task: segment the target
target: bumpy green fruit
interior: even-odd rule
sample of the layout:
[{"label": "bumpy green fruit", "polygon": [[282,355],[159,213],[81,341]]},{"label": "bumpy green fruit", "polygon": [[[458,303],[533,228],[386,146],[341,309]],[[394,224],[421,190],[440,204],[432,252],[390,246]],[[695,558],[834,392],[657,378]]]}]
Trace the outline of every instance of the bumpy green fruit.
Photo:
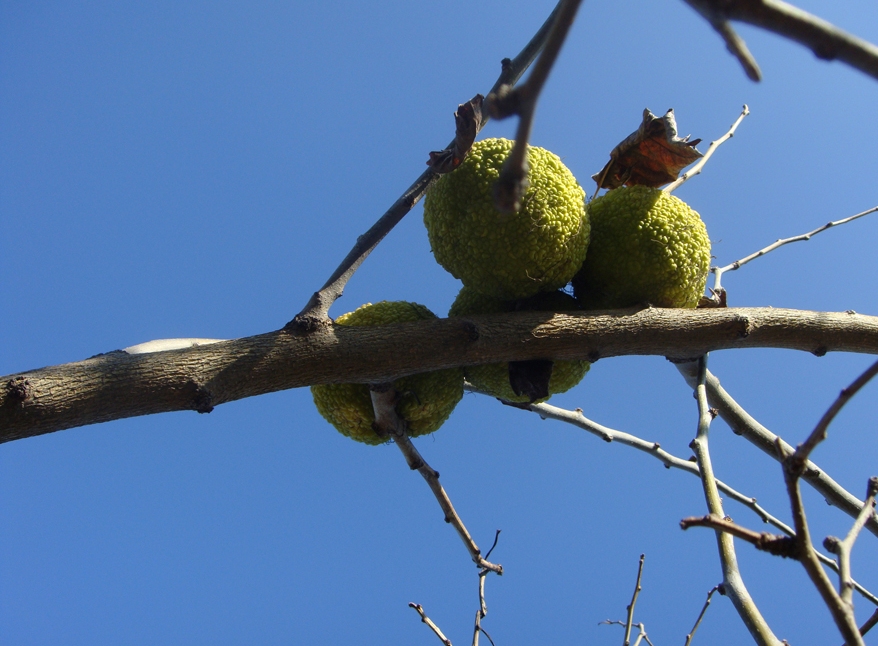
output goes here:
[{"label": "bumpy green fruit", "polygon": [[[413,437],[434,432],[445,422],[463,395],[463,371],[455,368],[414,375],[397,380],[392,384],[400,396],[395,410],[406,421],[409,435]],[[364,384],[326,384],[311,386],[312,394],[318,410],[339,432],[358,441],[375,445],[386,442],[388,438],[380,435],[372,428],[375,420],[369,387]],[[384,301],[374,304],[366,304],[354,311],[338,317],[334,323],[346,326],[371,326],[414,321],[436,317],[428,308],[419,304],[401,301],[392,302]]]},{"label": "bumpy green fruit", "polygon": [[523,196],[521,209],[515,213],[504,213],[495,209],[493,203],[493,186],[515,142],[504,139],[486,139],[475,144],[459,167],[438,179],[427,192],[424,207],[424,218],[435,259],[447,270],[466,285],[485,294],[508,300],[529,297],[541,291],[551,291],[565,286],[580,267],[585,256],[589,240],[589,226],[584,207],[585,193],[557,155],[538,147],[528,147],[528,187]]},{"label": "bumpy green fruit", "polygon": [[[517,311],[572,311],[580,309],[577,301],[567,293],[560,291],[542,293],[530,298],[512,302],[486,296],[464,285],[449,310],[449,317]],[[508,362],[465,367],[464,372],[467,380],[477,389],[498,398],[513,402],[530,402],[529,397],[522,395],[517,395],[511,387]],[[590,363],[586,361],[560,360],[554,362],[549,383],[549,395],[565,392],[581,381],[590,368]],[[537,401],[547,401],[547,397]]]},{"label": "bumpy green fruit", "polygon": [[705,227],[699,215],[681,200],[659,189],[642,186],[615,188],[587,205],[593,232],[589,252],[581,270],[573,279],[575,294],[586,309],[612,309],[647,303],[657,307],[695,307],[703,295],[710,264],[710,241]]}]

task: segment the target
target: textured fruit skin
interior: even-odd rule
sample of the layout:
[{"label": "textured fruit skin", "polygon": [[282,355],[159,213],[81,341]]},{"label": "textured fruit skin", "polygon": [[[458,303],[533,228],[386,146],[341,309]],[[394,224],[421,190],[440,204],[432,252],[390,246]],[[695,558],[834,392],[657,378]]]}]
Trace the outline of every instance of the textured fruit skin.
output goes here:
[{"label": "textured fruit skin", "polygon": [[424,207],[424,219],[432,249],[438,263],[466,285],[488,295],[508,300],[529,297],[541,291],[552,291],[565,286],[580,267],[585,256],[589,240],[589,226],[584,207],[585,193],[557,155],[538,147],[528,147],[529,185],[522,198],[522,207],[518,213],[502,213],[493,207],[493,186],[515,142],[505,139],[487,139],[476,143],[457,169],[439,178],[427,191]]},{"label": "textured fruit skin", "polygon": [[[517,311],[572,311],[580,309],[578,302],[570,295],[561,291],[542,293],[525,301],[511,302],[487,296],[465,286],[460,291],[449,311],[449,317]],[[516,395],[510,384],[508,363],[498,363],[465,367],[464,373],[468,382],[481,391],[506,401],[526,403],[531,401],[526,396]],[[578,384],[589,370],[591,364],[586,361],[559,360],[554,362],[549,385],[550,395],[565,392]],[[549,398],[543,398],[534,403],[545,401]]]},{"label": "textured fruit skin", "polygon": [[642,186],[616,188],[588,204],[592,232],[592,239],[588,255],[581,270],[573,279],[575,294],[585,309],[613,309],[648,303],[657,307],[695,308],[703,294],[710,265],[710,240],[700,216],[683,201],[658,189]]},{"label": "textured fruit skin", "polygon": [[[409,436],[413,437],[434,432],[446,421],[463,395],[463,371],[455,368],[408,376],[395,381],[393,385],[400,396],[396,408],[397,412],[407,423]],[[378,434],[373,430],[374,414],[369,387],[364,384],[325,384],[310,387],[318,410],[339,432],[360,442],[375,445],[387,442],[388,438]],[[436,317],[429,309],[420,304],[401,301],[385,301],[374,304],[366,304],[354,311],[340,316],[335,321],[336,325],[371,326],[414,321]]]}]

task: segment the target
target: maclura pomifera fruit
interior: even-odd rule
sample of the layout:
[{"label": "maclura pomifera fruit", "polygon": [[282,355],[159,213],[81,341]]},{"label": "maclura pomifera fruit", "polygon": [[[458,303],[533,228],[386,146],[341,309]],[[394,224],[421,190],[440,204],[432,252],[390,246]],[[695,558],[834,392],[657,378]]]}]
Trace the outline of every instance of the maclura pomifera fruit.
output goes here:
[{"label": "maclura pomifera fruit", "polygon": [[[530,361],[476,365],[463,368],[467,381],[480,391],[506,401],[524,403],[544,402],[553,394],[565,392],[579,383],[591,367],[589,362],[576,360],[536,360]],[[580,309],[578,302],[570,295],[562,291],[545,292],[529,298],[515,301],[506,301],[482,294],[464,285],[450,309],[449,317],[520,311],[536,311],[559,312],[575,311]]]},{"label": "maclura pomifera fruit", "polygon": [[[464,377],[461,369],[453,368],[402,377],[392,383],[399,396],[395,410],[406,423],[408,435],[414,437],[434,432],[446,421],[462,397]],[[390,438],[379,434],[374,428],[375,417],[369,387],[365,384],[323,384],[310,387],[318,410],[339,432],[360,442],[376,445],[387,442]],[[415,321],[437,317],[429,309],[420,304],[402,301],[384,301],[374,304],[366,304],[354,311],[338,317],[334,324],[342,326],[373,326]]]},{"label": "maclura pomifera fruit", "polygon": [[424,219],[433,253],[438,263],[467,286],[487,295],[506,300],[514,300],[565,287],[581,266],[589,243],[589,224],[585,210],[585,192],[557,155],[538,147],[527,147],[528,185],[522,197],[520,210],[513,213],[501,212],[494,207],[493,187],[514,144],[511,140],[494,138],[476,142],[457,169],[440,177],[427,191],[424,206]]},{"label": "maclura pomifera fruit", "polygon": [[631,186],[614,189],[590,202],[588,208],[592,230],[589,251],[581,269],[573,279],[574,293],[585,309],[611,309],[648,304],[656,307],[695,308],[703,295],[710,266],[710,242],[706,228],[699,215],[683,201],[661,189],[644,186]]}]

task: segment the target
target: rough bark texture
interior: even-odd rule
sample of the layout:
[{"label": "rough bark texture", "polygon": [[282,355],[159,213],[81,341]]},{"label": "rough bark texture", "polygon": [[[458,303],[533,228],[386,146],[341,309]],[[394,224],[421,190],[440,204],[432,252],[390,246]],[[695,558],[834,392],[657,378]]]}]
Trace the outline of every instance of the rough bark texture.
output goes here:
[{"label": "rough bark texture", "polygon": [[563,313],[529,312],[432,320],[378,327],[324,326],[305,336],[283,331],[180,350],[133,355],[118,350],[79,362],[13,374],[0,378],[0,442],[121,418],[180,410],[210,411],[215,405],[270,392],[322,383],[391,381],[401,376],[455,366],[539,358],[596,360],[619,355],[656,355],[685,360],[718,349],[768,347],[794,349],[821,355],[832,350],[878,354],[878,318],[854,313],[833,313],[765,308],[686,310],[652,308],[604,313]]}]

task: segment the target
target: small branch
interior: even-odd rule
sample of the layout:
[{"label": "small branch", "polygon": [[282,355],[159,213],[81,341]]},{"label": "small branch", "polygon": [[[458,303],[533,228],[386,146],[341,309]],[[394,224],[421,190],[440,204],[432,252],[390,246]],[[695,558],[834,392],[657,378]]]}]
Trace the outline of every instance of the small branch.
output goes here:
[{"label": "small branch", "polygon": [[[633,645],[634,646],[638,646],[643,640],[650,646],[654,646],[650,640],[646,631],[645,625],[641,622],[632,625],[638,629],[638,635]],[[608,619],[598,623],[601,625],[618,625],[624,627],[627,625],[623,622],[618,620],[610,620]]]},{"label": "small branch", "polygon": [[713,291],[718,294],[724,291],[720,281],[724,272],[736,270],[753,260],[763,256],[780,247],[791,243],[810,240],[812,236],[816,235],[832,227],[839,226],[878,211],[878,205],[859,213],[842,219],[830,222],[807,233],[792,237],[778,240],[754,253],[723,267],[712,267],[711,271],[715,276]]},{"label": "small branch", "polygon": [[[285,328],[303,334],[311,333],[327,323],[328,312],[332,304],[341,296],[348,281],[366,258],[385,236],[390,232],[424,195],[428,187],[439,176],[435,169],[429,168],[424,171],[367,232],[360,236],[351,250],[320,290],[312,295],[305,307]],[[503,85],[513,85],[527,69],[546,44],[550,30],[558,13],[557,6],[550,16],[515,59],[505,59],[500,76],[491,91]],[[487,114],[481,114],[480,122],[476,127],[476,133],[488,122]],[[456,136],[446,148],[453,148],[457,140]]]},{"label": "small branch", "polygon": [[[780,0],[739,0],[732,2],[725,0],[685,0],[716,28],[732,29],[724,26],[730,20],[736,20],[763,28],[806,46],[820,59],[841,61],[878,80],[878,47],[846,32],[826,21]],[[740,53],[733,51],[744,66],[750,78],[755,78],[747,62]],[[730,49],[734,47],[725,34],[721,32]]]},{"label": "small branch", "polygon": [[692,168],[662,190],[670,194],[689,179],[701,173],[704,166],[719,146],[729,139],[733,137],[737,128],[743,120],[750,112],[748,107],[745,103],[741,113],[726,133],[718,139],[711,142],[705,154]]},{"label": "small branch", "polygon": [[776,448],[782,459],[784,479],[791,505],[796,535],[797,559],[802,562],[803,567],[826,605],[842,636],[848,644],[859,646],[863,644],[853,613],[835,591],[825,571],[821,566],[812,543],[799,484],[803,468],[802,461],[796,460],[796,454],[787,453],[779,441]]},{"label": "small branch", "polygon": [[707,610],[711,603],[712,597],[714,593],[721,589],[721,584],[713,587],[708,593],[704,604],[692,629],[686,636],[686,640],[684,646],[691,646],[692,641],[697,630],[706,613]]},{"label": "small branch", "polygon": [[816,446],[826,438],[826,432],[829,425],[847,402],[878,373],[878,361],[876,361],[846,388],[842,390],[840,394],[822,417],[814,429],[804,443],[798,446],[793,457],[797,464],[800,464],[802,469]]},{"label": "small branch", "polygon": [[[473,636],[473,646],[478,646],[480,634],[484,634],[493,646],[494,642],[490,636],[481,626],[481,620],[485,618],[487,614],[487,607],[485,599],[485,579],[490,570],[486,569],[482,569],[479,573],[479,608],[476,614]],[[495,534],[494,542],[486,554],[484,559],[488,559],[498,543],[500,532],[499,528]]]},{"label": "small branch", "polygon": [[878,490],[878,478],[872,477],[869,481],[864,508],[855,520],[845,539],[840,541],[833,537],[827,537],[824,542],[824,548],[838,556],[839,593],[844,603],[853,611],[852,593],[855,585],[851,576],[850,557],[853,545],[875,506],[875,497]]},{"label": "small branch", "polygon": [[519,210],[521,198],[527,186],[527,148],[538,98],[570,29],[582,0],[561,0],[558,6],[558,12],[547,38],[546,44],[527,81],[515,90],[505,85],[487,96],[488,113],[494,118],[501,119],[516,113],[519,117],[515,143],[495,185],[495,206],[503,212],[514,212]]},{"label": "small branch", "polygon": [[795,537],[771,534],[766,532],[756,532],[735,523],[729,519],[720,517],[713,514],[700,517],[691,517],[683,519],[680,523],[681,529],[686,530],[693,527],[706,527],[723,532],[751,543],[756,549],[786,558],[797,558]]},{"label": "small branch", "polygon": [[[867,621],[860,627],[859,631],[861,636],[865,636],[875,625],[878,625],[878,609],[876,609]],[[851,646],[846,644],[843,646]]]},{"label": "small branch", "polygon": [[686,2],[703,16],[724,40],[729,51],[740,63],[749,79],[758,83],[762,77],[758,64],[747,47],[745,42],[732,28],[722,11],[713,7],[712,3],[695,0],[686,0]]},{"label": "small branch", "polygon": [[[773,459],[779,460],[776,446],[779,442],[785,453],[793,453],[793,448],[747,413],[722,387],[718,379],[708,371],[707,378],[708,400],[711,406],[718,410],[720,416],[730,427],[735,434],[740,435],[763,451]],[[863,508],[863,503],[833,479],[820,467],[809,460],[806,464],[802,478],[826,499],[828,503],[838,508],[851,517],[856,518]],[[676,367],[691,386],[697,384],[697,362],[676,363]],[[865,527],[878,537],[878,516],[873,514]]]},{"label": "small branch", "polygon": [[450,499],[439,481],[439,473],[430,467],[416,449],[407,434],[405,423],[396,413],[395,406],[398,396],[392,385],[384,383],[370,386],[370,392],[376,419],[375,424],[376,430],[391,438],[403,454],[410,469],[418,471],[428,484],[445,516],[445,521],[453,526],[462,540],[473,561],[479,567],[502,575],[503,569],[501,565],[490,563],[482,557],[479,549],[454,508]]},{"label": "small branch", "polygon": [[[776,645],[780,642],[773,633],[747,590],[739,570],[732,537],[723,531],[716,531],[716,536],[721,565],[723,572],[723,583],[726,594],[732,602],[742,620],[756,642],[761,645]],[[709,428],[714,415],[708,405],[706,384],[707,372],[707,355],[698,359],[697,379],[695,391],[699,415],[696,437],[690,444],[698,463],[706,502],[710,514],[721,518],[725,517],[711,462],[708,443]]]},{"label": "small branch", "polygon": [[631,601],[627,607],[627,615],[625,627],[624,641],[623,642],[624,646],[629,646],[630,642],[630,637],[636,603],[642,588],[641,584],[645,558],[645,554],[641,554],[639,560],[638,572],[635,587]]},{"label": "small branch", "polygon": [[425,623],[436,635],[445,646],[452,646],[452,642],[446,637],[435,623],[427,617],[421,605],[411,602],[407,605],[415,610],[420,615],[422,623]]},{"label": "small branch", "polygon": [[[638,450],[656,459],[669,469],[678,469],[696,477],[701,477],[696,462],[683,459],[668,452],[655,442],[604,426],[585,417],[581,409],[567,410],[545,403],[537,404],[528,404],[501,402],[512,407],[533,412],[542,418],[558,421],[578,427],[606,442],[618,443]],[[756,498],[748,496],[736,490],[721,480],[715,478],[718,488],[726,498],[734,500],[748,508],[764,522],[777,528],[787,536],[794,537],[795,533],[792,528],[759,505]],[[878,597],[857,582],[853,581],[854,587],[866,600],[878,606]],[[823,564],[838,572],[838,562],[819,552],[818,557]],[[470,392],[487,395],[468,384],[464,388]],[[715,379],[708,371],[708,394],[710,398],[710,382]]]}]

